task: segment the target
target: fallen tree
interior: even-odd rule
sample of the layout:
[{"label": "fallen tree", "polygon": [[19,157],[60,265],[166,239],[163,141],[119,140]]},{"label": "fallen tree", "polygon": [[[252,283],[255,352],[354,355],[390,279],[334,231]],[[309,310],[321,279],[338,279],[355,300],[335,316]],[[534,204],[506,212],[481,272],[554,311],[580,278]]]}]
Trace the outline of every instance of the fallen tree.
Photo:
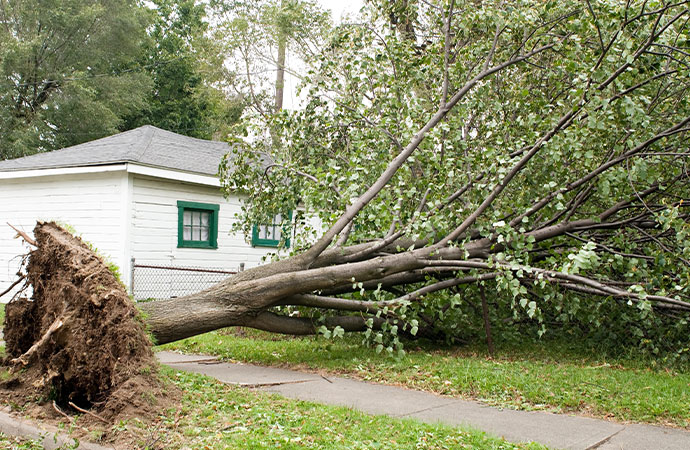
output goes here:
[{"label": "fallen tree", "polygon": [[[506,8],[504,4],[447,1],[438,7],[421,1],[374,4],[364,26],[346,25],[337,30],[307,83],[312,88],[306,108],[278,116],[268,129],[283,129],[283,147],[276,149],[274,137],[245,146],[220,167],[226,189],[248,194],[243,231],[281,212],[303,208],[330,226],[320,237],[300,240],[312,230],[295,225],[297,248],[288,258],[240,273],[196,295],[140,305],[155,338],[164,343],[223,327],[244,326],[290,334],[381,329],[433,336],[437,312],[478,299],[478,284],[490,286],[494,295],[534,320],[543,319],[548,309],[567,312],[574,295],[593,304],[614,302],[640,314],[633,320],[663,317],[683,326],[690,310],[688,287],[687,159],[690,112],[687,98],[689,57],[688,2],[606,5],[589,2],[537,2]],[[424,310],[433,293],[451,290],[450,294]],[[320,310],[318,321],[307,309]]]},{"label": "fallen tree", "polygon": [[[376,330],[397,334],[437,336],[439,317],[480,299],[479,285],[490,287],[494,302],[535,321],[570,320],[588,308],[598,313],[589,319],[594,326],[611,307],[631,310],[626,323],[661,320],[686,330],[690,307],[689,274],[687,136],[690,129],[688,2],[630,2],[616,6],[585,2],[535,2],[509,8],[492,3],[448,1],[439,7],[425,2],[374,3],[364,26],[346,25],[336,30],[310,79],[311,94],[305,109],[275,116],[267,146],[260,140],[244,145],[220,167],[225,189],[248,193],[243,230],[280,212],[302,208],[327,224],[327,231],[313,239],[312,228],[294,225],[295,239],[291,256],[237,274],[209,289],[189,296],[139,304],[152,336],[161,344],[228,326],[246,326],[279,333],[305,334]],[[283,147],[274,146],[281,129]]]}]

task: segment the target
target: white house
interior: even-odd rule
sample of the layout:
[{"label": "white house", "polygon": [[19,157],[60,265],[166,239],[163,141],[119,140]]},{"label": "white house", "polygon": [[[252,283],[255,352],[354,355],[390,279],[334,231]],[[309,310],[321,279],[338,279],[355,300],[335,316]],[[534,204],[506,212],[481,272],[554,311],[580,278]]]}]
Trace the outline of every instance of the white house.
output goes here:
[{"label": "white house", "polygon": [[[164,285],[193,274],[186,268],[195,267],[210,269],[200,274],[212,274],[211,270],[236,271],[261,264],[263,256],[276,250],[281,228],[273,225],[256,227],[250,243],[243,235],[229,233],[241,204],[238,197],[223,198],[216,175],[221,158],[230,149],[226,143],[191,138],[150,126],[144,126],[133,130],[64,149],[0,162],[0,293],[15,280],[20,261],[16,256],[27,252],[7,223],[31,233],[36,220],[53,220],[68,224],[120,268],[123,281],[128,287],[132,286],[133,258],[137,266],[173,266],[183,268],[183,272],[161,272],[152,280],[144,281],[150,290],[152,284]],[[185,286],[164,292],[155,288],[142,295],[136,292],[139,276],[134,276],[136,298],[180,295],[199,287]]]}]

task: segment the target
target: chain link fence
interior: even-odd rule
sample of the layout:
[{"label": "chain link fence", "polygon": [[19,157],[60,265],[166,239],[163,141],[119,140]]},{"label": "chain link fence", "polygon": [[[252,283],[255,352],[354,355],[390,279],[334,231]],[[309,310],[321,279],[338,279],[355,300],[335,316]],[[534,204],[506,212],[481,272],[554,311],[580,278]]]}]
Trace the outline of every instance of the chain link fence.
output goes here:
[{"label": "chain link fence", "polygon": [[[179,297],[195,293],[211,286],[238,272],[215,268],[189,267],[137,264],[132,259],[131,271],[131,291],[135,301],[141,301],[153,299],[165,299]],[[243,269],[242,263],[239,270]]]}]

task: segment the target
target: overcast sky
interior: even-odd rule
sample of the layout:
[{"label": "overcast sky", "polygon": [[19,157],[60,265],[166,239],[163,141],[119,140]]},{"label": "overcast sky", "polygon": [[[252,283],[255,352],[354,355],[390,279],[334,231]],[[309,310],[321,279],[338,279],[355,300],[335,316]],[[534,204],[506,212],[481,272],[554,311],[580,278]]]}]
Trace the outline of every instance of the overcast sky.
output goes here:
[{"label": "overcast sky", "polygon": [[322,5],[322,6],[331,10],[333,18],[336,23],[339,22],[343,14],[354,13],[358,12],[361,7],[363,3],[363,0],[318,0],[318,3]]}]

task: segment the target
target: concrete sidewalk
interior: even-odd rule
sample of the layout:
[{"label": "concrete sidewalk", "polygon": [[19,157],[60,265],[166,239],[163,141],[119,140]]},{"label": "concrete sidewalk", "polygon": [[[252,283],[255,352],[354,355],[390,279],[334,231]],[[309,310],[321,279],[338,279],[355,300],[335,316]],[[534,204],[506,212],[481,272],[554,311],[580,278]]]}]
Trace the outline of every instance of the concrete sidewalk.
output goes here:
[{"label": "concrete sidewalk", "polygon": [[634,449],[647,450],[651,449],[684,450],[690,449],[690,432],[655,426],[635,424],[628,425],[589,418],[535,411],[503,410],[486,406],[476,402],[438,396],[433,394],[337,377],[325,377],[315,374],[243,364],[223,363],[212,357],[180,354],[171,352],[158,352],[157,356],[160,362],[179,370],[200,373],[213,377],[223,382],[280,394],[292,398],[349,407],[373,414],[384,414],[394,417],[410,417],[426,422],[439,422],[450,425],[465,425],[479,429],[513,442],[535,441],[553,448],[572,449]]}]

